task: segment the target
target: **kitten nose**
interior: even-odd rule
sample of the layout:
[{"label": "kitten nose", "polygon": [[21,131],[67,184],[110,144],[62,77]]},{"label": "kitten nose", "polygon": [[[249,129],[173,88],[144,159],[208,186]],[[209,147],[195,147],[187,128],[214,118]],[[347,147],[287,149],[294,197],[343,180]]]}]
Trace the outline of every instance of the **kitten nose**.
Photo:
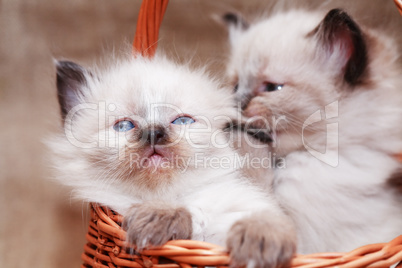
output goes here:
[{"label": "kitten nose", "polygon": [[161,143],[164,139],[166,135],[164,130],[159,128],[155,128],[157,129],[152,129],[148,130],[146,138],[147,138],[147,142],[153,145]]}]

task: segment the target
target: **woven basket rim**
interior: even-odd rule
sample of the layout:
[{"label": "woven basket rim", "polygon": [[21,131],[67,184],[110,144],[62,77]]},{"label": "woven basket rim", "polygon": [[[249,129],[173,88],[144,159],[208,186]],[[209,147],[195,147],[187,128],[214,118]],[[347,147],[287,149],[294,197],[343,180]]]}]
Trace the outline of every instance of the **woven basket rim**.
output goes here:
[{"label": "woven basket rim", "polygon": [[[231,264],[229,254],[223,247],[206,242],[190,240],[173,240],[158,248],[148,249],[138,252],[135,251],[135,245],[127,245],[125,241],[126,232],[121,227],[123,217],[110,209],[96,204],[90,204],[91,218],[86,238],[88,243],[84,246],[84,252],[82,256],[83,263],[81,267],[95,267],[99,268],[120,267],[137,267],[174,268],[183,267],[188,268],[194,266],[202,267],[204,266],[227,267]],[[315,268],[332,267],[347,268],[366,267],[375,268],[388,267],[402,261],[402,234],[388,243],[381,243],[366,245],[346,253],[336,252],[317,253],[305,255],[299,254],[295,255],[291,263],[291,268]],[[402,268],[402,262],[397,267]],[[136,254],[129,254],[133,252]]]}]

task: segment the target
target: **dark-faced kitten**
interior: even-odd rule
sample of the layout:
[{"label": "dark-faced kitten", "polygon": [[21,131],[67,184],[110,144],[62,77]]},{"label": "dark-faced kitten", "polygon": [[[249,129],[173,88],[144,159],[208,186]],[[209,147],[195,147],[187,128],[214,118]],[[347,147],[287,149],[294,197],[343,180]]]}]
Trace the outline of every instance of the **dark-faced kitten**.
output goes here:
[{"label": "dark-faced kitten", "polygon": [[388,185],[388,179],[401,165],[394,156],[402,151],[402,74],[397,46],[390,38],[376,31],[360,27],[347,13],[339,9],[333,9],[325,15],[318,12],[296,11],[277,14],[251,25],[235,14],[227,14],[224,18],[230,29],[231,56],[227,71],[235,86],[237,98],[241,102],[244,115],[255,129],[259,130],[260,136],[270,143],[272,151],[286,158],[286,169],[275,169],[274,188],[275,195],[296,224],[299,240],[299,251],[305,253],[324,251],[347,251],[364,244],[387,241],[400,234],[402,229],[402,207],[401,194]]}]

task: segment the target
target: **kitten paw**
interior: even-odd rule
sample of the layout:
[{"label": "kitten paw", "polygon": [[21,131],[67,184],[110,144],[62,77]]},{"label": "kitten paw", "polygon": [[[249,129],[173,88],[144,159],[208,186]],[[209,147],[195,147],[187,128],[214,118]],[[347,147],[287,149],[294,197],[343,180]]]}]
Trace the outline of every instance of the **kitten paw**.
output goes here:
[{"label": "kitten paw", "polygon": [[123,224],[123,228],[127,233],[127,242],[136,245],[137,250],[140,250],[160,246],[170,240],[181,239],[190,239],[192,232],[192,223],[191,214],[184,208],[176,208],[165,204],[155,203],[150,203],[146,204],[138,204],[133,206],[125,217]]},{"label": "kitten paw", "polygon": [[236,267],[269,268],[290,267],[290,262],[296,251],[296,235],[292,225],[277,219],[271,220],[266,216],[261,215],[237,221],[231,228],[228,234],[227,242],[227,246],[230,252],[231,262],[231,267]]}]

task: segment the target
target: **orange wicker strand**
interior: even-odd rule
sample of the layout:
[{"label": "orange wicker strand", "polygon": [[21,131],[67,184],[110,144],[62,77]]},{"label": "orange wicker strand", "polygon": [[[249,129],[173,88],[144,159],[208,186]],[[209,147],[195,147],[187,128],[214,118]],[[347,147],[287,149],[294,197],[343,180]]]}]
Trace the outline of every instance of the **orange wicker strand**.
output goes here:
[{"label": "orange wicker strand", "polygon": [[[91,219],[87,236],[86,235],[87,243],[84,248],[84,252],[82,258],[83,263],[82,268],[95,267],[105,268],[114,267],[126,268],[130,267],[143,268],[180,268],[178,267],[189,268],[194,266],[203,267],[207,266],[222,267],[229,267],[230,261],[228,252],[221,247],[210,243],[190,240],[178,240],[170,241],[164,245],[158,248],[148,249],[131,255],[130,252],[135,252],[135,245],[130,245],[126,246],[125,241],[126,232],[121,228],[123,218],[106,207],[101,207],[95,204],[91,204]],[[402,235],[387,243],[383,243],[368,245],[359,248],[348,253],[319,253],[307,255],[296,255],[293,259],[290,268],[322,268],[326,267],[349,268],[365,267],[370,268],[385,268],[402,261]]]},{"label": "orange wicker strand", "polygon": [[402,0],[394,0],[395,3],[401,15],[402,15]]},{"label": "orange wicker strand", "polygon": [[155,55],[159,33],[159,29],[166,9],[167,8],[168,0],[143,0],[139,13],[136,30],[136,32],[133,43],[133,53],[135,54],[139,53],[145,57],[152,57]]}]

